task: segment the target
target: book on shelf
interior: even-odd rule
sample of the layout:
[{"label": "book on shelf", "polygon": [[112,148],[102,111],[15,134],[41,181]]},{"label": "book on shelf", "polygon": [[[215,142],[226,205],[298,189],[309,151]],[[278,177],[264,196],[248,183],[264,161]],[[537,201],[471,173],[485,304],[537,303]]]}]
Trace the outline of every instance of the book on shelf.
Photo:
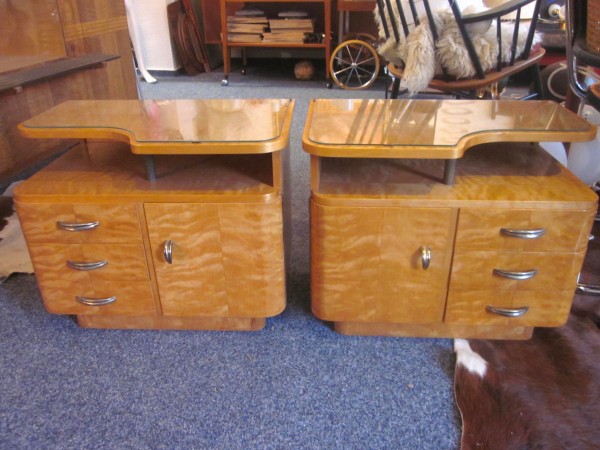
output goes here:
[{"label": "book on shelf", "polygon": [[252,33],[257,34],[262,34],[268,26],[264,24],[246,23],[227,23],[227,29],[228,33],[244,33],[248,34]]},{"label": "book on shelf", "polygon": [[233,16],[227,16],[227,22],[229,24],[262,24],[268,26],[269,21],[266,16],[262,15],[262,16],[241,17]]},{"label": "book on shelf", "polygon": [[310,18],[279,18],[277,19],[269,19],[269,26],[271,31],[285,29],[305,30],[305,32],[314,32],[314,19]]},{"label": "book on shelf", "polygon": [[250,33],[227,33],[228,42],[262,42],[262,34]]},{"label": "book on shelf", "polygon": [[299,44],[304,43],[305,39],[306,33],[302,31],[288,31],[286,32],[267,32],[263,33],[263,42],[278,43],[297,43]]}]

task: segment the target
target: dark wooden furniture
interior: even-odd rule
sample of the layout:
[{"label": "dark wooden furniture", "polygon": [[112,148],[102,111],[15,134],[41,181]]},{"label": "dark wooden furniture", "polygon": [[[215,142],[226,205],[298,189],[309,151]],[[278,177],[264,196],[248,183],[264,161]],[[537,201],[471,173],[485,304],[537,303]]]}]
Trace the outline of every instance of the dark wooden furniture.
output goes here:
[{"label": "dark wooden furniture", "polygon": [[318,22],[322,28],[315,31],[323,34],[323,41],[311,43],[295,43],[232,42],[228,42],[227,25],[227,16],[231,14],[235,8],[240,8],[245,2],[242,0],[220,0],[221,10],[221,33],[223,50],[224,72],[223,85],[227,85],[229,75],[231,68],[231,48],[238,48],[245,49],[250,47],[285,48],[306,48],[321,49],[324,51],[325,67],[325,77],[327,85],[331,86],[329,67],[329,62],[331,54],[331,0],[302,0],[298,1],[280,0],[262,0],[258,2],[252,4],[259,7],[264,4],[270,6],[277,5],[281,11],[292,8],[299,8],[305,5],[316,4],[322,8],[321,18]]},{"label": "dark wooden furniture", "polygon": [[72,143],[64,140],[31,141],[24,138],[16,131],[18,123],[59,103],[71,99],[134,99],[138,97],[136,77],[124,3],[120,1],[104,0],[46,0],[11,2],[11,19],[3,30],[8,38],[3,43],[6,49],[0,57],[0,82],[3,88],[0,92],[0,135],[0,179],[8,180],[38,165],[52,156],[65,150]]}]

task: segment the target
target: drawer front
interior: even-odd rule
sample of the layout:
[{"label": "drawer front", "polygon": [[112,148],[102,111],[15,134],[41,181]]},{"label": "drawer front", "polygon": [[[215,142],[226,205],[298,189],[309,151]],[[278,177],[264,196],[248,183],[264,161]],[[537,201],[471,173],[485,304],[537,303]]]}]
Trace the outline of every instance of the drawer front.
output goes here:
[{"label": "drawer front", "polygon": [[[145,282],[117,281],[96,282],[92,284],[72,283],[51,277],[42,277],[38,280],[44,304],[48,312],[59,314],[72,314],[76,315],[85,314],[118,315],[157,315],[149,280]],[[81,302],[94,303],[107,303],[99,306],[89,305]]]},{"label": "drawer front", "polygon": [[595,212],[590,210],[526,210],[465,208],[460,210],[459,215],[455,247],[456,251],[480,250],[570,252],[582,250],[586,248]]},{"label": "drawer front", "polygon": [[36,275],[43,278],[62,280],[68,283],[78,283],[87,284],[99,281],[138,281],[149,280],[148,268],[143,245],[139,244],[38,244],[34,243],[29,245],[29,250]]},{"label": "drawer front", "polygon": [[458,252],[454,255],[451,279],[444,321],[451,324],[494,325],[511,326],[559,326],[566,323],[573,299],[578,275],[583,263],[585,252],[576,253],[465,252]]},{"label": "drawer front", "polygon": [[[493,291],[487,290],[479,290],[461,291],[450,289],[444,322],[451,324],[514,326],[532,326],[555,327],[563,325],[568,318],[574,294],[574,290],[564,291],[531,291],[506,289]],[[518,314],[513,317],[502,315],[501,311]],[[496,312],[489,311],[487,307],[494,307]]]},{"label": "drawer front", "polygon": [[482,252],[455,252],[452,264],[452,272],[450,284],[450,289],[461,291],[476,290],[487,290],[491,292],[498,290],[518,290],[551,292],[558,291],[574,290],[578,274],[581,268],[585,252],[574,253],[506,252],[480,251]]},{"label": "drawer front", "polygon": [[[279,314],[285,306],[285,273],[281,198],[277,202],[266,204],[145,204],[145,210],[162,311],[165,316],[268,317]],[[171,256],[167,259],[165,252],[165,243],[170,243]]]},{"label": "drawer front", "polygon": [[16,203],[17,211],[26,238],[29,243],[35,242],[40,243],[142,243],[140,222],[135,204],[36,204]]},{"label": "drawer front", "polygon": [[[456,216],[456,210],[449,208],[407,208],[322,206],[311,202],[311,274],[312,308],[315,315],[324,320],[362,322],[390,322],[413,323],[441,322],[443,318]],[[431,252],[431,261],[428,268],[424,269],[420,249],[427,246]]]}]

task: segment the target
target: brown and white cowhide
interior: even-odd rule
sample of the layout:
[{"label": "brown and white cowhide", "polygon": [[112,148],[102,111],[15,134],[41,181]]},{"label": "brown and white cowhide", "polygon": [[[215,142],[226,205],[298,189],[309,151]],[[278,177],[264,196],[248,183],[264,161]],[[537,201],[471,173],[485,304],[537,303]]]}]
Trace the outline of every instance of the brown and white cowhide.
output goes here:
[{"label": "brown and white cowhide", "polygon": [[23,234],[16,214],[14,210],[13,202],[11,196],[7,195],[5,196],[0,196],[0,283],[13,273],[32,273],[33,269]]},{"label": "brown and white cowhide", "polygon": [[567,325],[556,328],[537,328],[529,341],[505,341],[455,340],[455,348],[457,360],[455,375],[455,392],[457,404],[463,419],[461,450],[482,449],[490,450],[535,449],[600,449],[600,297],[576,296]]}]

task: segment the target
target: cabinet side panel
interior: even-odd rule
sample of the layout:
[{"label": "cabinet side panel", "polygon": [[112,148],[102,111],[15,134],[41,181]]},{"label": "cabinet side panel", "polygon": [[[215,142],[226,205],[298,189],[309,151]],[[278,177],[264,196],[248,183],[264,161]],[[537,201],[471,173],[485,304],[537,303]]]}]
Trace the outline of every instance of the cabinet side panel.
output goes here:
[{"label": "cabinet side panel", "polygon": [[261,205],[243,204],[219,205],[219,222],[229,310],[231,317],[266,317],[275,315],[281,312],[285,306],[285,285],[282,211],[281,198],[277,202]]}]

